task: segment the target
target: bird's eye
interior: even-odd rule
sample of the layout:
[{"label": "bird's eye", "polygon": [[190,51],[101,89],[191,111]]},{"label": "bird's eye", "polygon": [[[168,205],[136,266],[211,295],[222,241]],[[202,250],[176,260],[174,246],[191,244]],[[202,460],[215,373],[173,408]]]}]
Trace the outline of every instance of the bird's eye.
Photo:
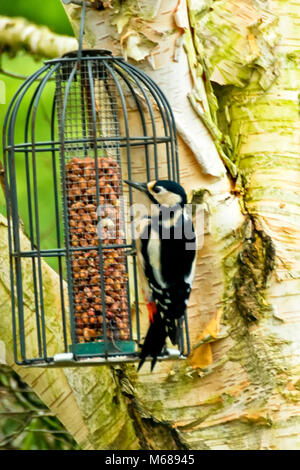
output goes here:
[{"label": "bird's eye", "polygon": [[159,193],[161,190],[162,189],[158,186],[156,187],[154,187],[153,190],[155,193]]}]

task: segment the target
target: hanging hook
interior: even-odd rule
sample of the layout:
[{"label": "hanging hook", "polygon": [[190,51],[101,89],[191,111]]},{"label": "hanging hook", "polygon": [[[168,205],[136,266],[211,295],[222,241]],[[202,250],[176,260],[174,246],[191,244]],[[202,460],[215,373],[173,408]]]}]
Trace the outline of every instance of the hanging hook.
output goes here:
[{"label": "hanging hook", "polygon": [[102,2],[103,1],[98,0],[94,1],[94,2],[82,0],[62,0],[64,4],[68,5],[69,4],[73,4],[81,6],[84,4],[88,7],[98,9],[104,9]]},{"label": "hanging hook", "polygon": [[86,7],[90,7],[99,9],[99,8],[103,9],[102,1],[97,0],[93,3],[89,1],[81,0],[62,0],[64,4],[73,4],[80,5],[82,8],[81,13],[80,28],[79,41],[78,54],[78,58],[80,61],[82,54],[82,46],[84,31],[85,17],[86,11]]},{"label": "hanging hook", "polygon": [[82,54],[82,46],[84,31],[85,20],[86,6],[86,2],[83,2],[82,6],[80,24],[80,28],[79,41],[78,54],[78,58],[80,61]]}]

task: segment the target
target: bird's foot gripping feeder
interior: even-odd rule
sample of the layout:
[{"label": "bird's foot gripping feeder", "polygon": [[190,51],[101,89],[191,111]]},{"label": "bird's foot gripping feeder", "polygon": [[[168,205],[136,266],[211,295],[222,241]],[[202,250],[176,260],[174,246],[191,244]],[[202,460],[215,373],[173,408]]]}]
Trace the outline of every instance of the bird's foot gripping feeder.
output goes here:
[{"label": "bird's foot gripping feeder", "polygon": [[[22,84],[9,106],[4,125],[4,155],[12,295],[12,316],[15,362],[21,365],[54,366],[101,364],[138,361],[138,346],[143,340],[148,324],[140,314],[133,224],[126,224],[126,210],[135,202],[132,189],[123,184],[123,180],[134,177],[142,181],[164,178],[175,181],[179,178],[175,124],[171,109],[162,91],[144,72],[106,51],[81,49],[84,22],[82,18],[79,51],[70,53],[60,58],[49,61]],[[166,350],[160,359],[184,357],[190,352],[186,318],[181,331],[179,349]],[[20,130],[20,126],[24,126],[24,140],[16,141],[16,129]],[[52,228],[51,237],[43,240],[50,219]],[[39,124],[41,118],[46,112],[48,128]],[[21,219],[29,236],[30,242],[24,236]],[[49,292],[56,291],[56,304]],[[45,263],[50,263],[56,273],[50,270]]]}]

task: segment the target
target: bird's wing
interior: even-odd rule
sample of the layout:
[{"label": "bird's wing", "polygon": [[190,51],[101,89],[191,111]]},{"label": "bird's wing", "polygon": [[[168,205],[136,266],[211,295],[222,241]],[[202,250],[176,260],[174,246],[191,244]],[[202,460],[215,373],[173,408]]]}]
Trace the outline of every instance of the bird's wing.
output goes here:
[{"label": "bird's wing", "polygon": [[140,229],[141,236],[136,240],[137,258],[137,263],[139,278],[142,288],[143,295],[146,302],[147,307],[149,315],[149,319],[152,324],[153,322],[153,314],[157,313],[157,309],[156,304],[153,299],[153,293],[148,280],[145,273],[145,259],[143,255],[142,245],[142,241],[141,237],[143,236],[145,235],[145,232],[150,230],[150,226],[151,220],[147,217],[141,220]]}]

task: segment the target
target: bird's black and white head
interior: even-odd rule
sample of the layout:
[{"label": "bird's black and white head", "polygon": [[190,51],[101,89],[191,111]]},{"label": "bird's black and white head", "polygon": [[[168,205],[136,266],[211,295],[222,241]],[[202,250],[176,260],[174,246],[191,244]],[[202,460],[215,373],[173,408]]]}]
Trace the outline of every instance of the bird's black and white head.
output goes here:
[{"label": "bird's black and white head", "polygon": [[159,180],[153,181],[146,183],[141,183],[125,180],[126,183],[136,189],[145,193],[152,202],[160,206],[169,207],[169,208],[179,206],[183,207],[187,202],[187,197],[185,191],[181,185],[173,181],[169,180]]}]

